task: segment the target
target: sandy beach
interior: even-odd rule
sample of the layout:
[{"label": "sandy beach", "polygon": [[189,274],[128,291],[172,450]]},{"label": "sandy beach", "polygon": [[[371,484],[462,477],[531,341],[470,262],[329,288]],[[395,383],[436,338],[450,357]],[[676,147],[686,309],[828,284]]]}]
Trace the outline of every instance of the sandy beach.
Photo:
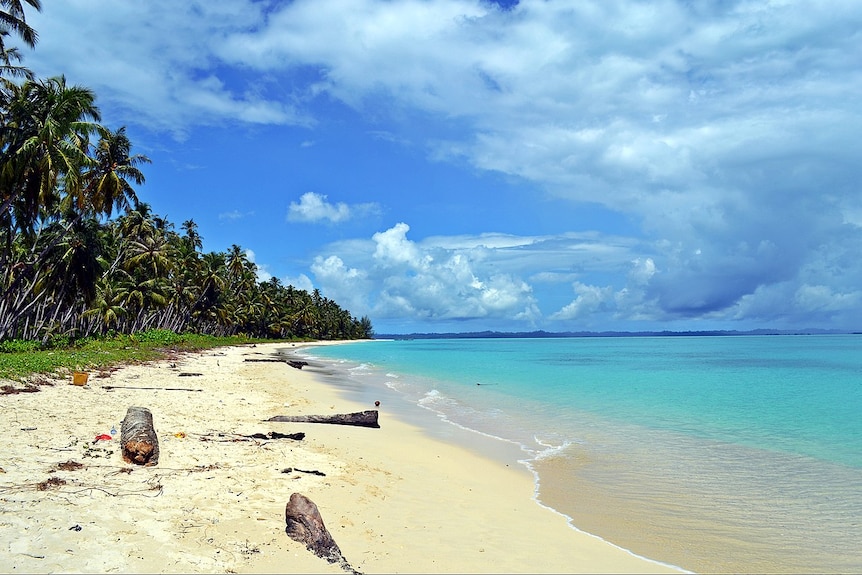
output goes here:
[{"label": "sandy beach", "polygon": [[[308,369],[297,369],[284,362],[259,361],[291,348],[287,343],[225,348],[91,374],[86,386],[72,385],[71,377],[42,386],[40,392],[0,395],[0,418],[6,431],[0,457],[0,559],[4,572],[120,572],[143,573],[217,572],[345,573],[341,566],[328,563],[285,534],[285,506],[292,493],[302,493],[316,504],[327,527],[350,565],[362,573],[677,572],[571,528],[564,517],[535,503],[533,477],[526,468],[436,438],[380,405],[380,429],[325,424],[266,422],[276,415],[324,415],[376,409],[347,399]],[[160,445],[159,464],[147,468],[123,462],[119,448],[120,425],[130,405],[151,409]],[[258,439],[247,436],[269,432],[306,434],[303,439]],[[113,439],[95,440],[114,431]]]}]

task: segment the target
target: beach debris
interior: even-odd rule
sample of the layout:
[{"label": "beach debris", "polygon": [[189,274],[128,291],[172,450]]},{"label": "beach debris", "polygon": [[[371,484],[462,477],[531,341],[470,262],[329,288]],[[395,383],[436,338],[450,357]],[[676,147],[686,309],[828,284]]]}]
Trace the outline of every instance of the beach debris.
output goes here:
[{"label": "beach debris", "polygon": [[272,417],[263,421],[274,422],[317,423],[357,426],[375,428],[379,428],[378,417],[378,410],[368,410],[366,411],[343,414],[325,415],[301,415],[293,416],[281,415]]},{"label": "beach debris", "polygon": [[121,424],[121,443],[123,460],[128,463],[133,463],[146,466],[152,466],[158,464],[159,450],[159,442],[153,423],[153,416],[149,409],[142,407],[129,407],[125,417]]},{"label": "beach debris", "polygon": [[83,528],[78,524],[76,524],[69,528],[70,531],[74,531],[78,532],[82,531]]},{"label": "beach debris", "polygon": [[83,464],[70,459],[65,462],[59,463],[56,468],[56,470],[69,471],[73,471],[81,469],[85,466]]},{"label": "beach debris", "polygon": [[95,436],[93,443],[94,444],[95,444],[99,441],[108,441],[112,439],[112,436],[108,434],[102,434]]},{"label": "beach debris", "polygon": [[305,366],[309,365],[308,362],[304,361],[295,360],[279,358],[245,358],[244,361],[247,362],[271,362],[286,363],[292,367],[297,369],[301,369]]},{"label": "beach debris", "polygon": [[66,484],[67,483],[64,479],[57,477],[52,476],[46,480],[35,485],[38,491],[45,491],[53,487],[58,487]]},{"label": "beach debris", "polygon": [[26,383],[24,387],[15,387],[11,385],[6,385],[0,386],[0,395],[9,395],[23,393],[29,393],[40,392],[40,387]]},{"label": "beach debris", "polygon": [[178,374],[178,377],[194,377],[201,376],[205,375],[203,373],[191,372],[182,372]]},{"label": "beach debris", "polygon": [[286,533],[291,539],[304,544],[309,551],[331,563],[338,563],[346,572],[357,573],[349,564],[331,535],[326,528],[317,506],[310,499],[299,493],[293,493],[285,507]]},{"label": "beach debris", "polygon": [[289,467],[282,470],[281,473],[285,474],[289,474],[295,471],[296,472],[308,474],[325,477],[327,475],[321,471],[315,470],[304,470],[297,468],[291,468]]},{"label": "beach debris", "polygon": [[248,438],[269,440],[280,439],[303,440],[305,437],[305,433],[301,432],[286,434],[273,431],[265,433],[256,433],[244,436]]},{"label": "beach debris", "polygon": [[109,385],[107,386],[102,386],[102,389],[109,390],[123,389],[146,390],[156,390],[179,391],[200,392],[204,389],[165,387],[125,386],[113,386]]},{"label": "beach debris", "polygon": [[270,440],[287,439],[299,441],[305,439],[305,433],[301,432],[286,434],[272,431],[265,433],[260,432],[247,435],[222,433],[200,435],[200,441],[212,441],[231,442],[250,441],[255,439],[266,440]]},{"label": "beach debris", "polygon": [[95,441],[91,443],[89,442],[84,442],[83,446],[84,448],[83,457],[99,458],[100,457],[109,458],[113,455],[114,451],[110,449],[99,447],[93,447],[99,441]]}]

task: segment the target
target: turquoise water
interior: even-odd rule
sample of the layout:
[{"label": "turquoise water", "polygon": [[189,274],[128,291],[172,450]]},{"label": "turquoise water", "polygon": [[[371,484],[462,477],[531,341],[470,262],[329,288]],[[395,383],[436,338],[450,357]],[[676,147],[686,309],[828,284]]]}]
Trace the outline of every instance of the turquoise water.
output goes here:
[{"label": "turquoise water", "polygon": [[309,349],[311,355],[338,361],[342,377],[354,391],[374,393],[383,386],[454,424],[519,444],[525,453],[524,460],[537,474],[540,501],[569,516],[576,527],[592,532],[643,555],[697,571],[862,572],[862,335],[832,336],[770,336],[408,340],[363,342]]}]

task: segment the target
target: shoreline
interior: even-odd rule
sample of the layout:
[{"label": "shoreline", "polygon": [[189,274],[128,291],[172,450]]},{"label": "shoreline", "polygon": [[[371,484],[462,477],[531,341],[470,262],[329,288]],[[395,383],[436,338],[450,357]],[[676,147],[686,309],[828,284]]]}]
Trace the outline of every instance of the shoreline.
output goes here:
[{"label": "shoreline", "polygon": [[[448,419],[443,413],[407,399],[403,393],[387,385],[381,389],[388,398],[402,404],[394,411],[393,416],[418,427],[435,440],[459,447],[506,465],[517,465],[529,475],[533,484],[532,500],[535,505],[564,520],[568,529],[585,536],[593,538],[635,558],[674,572],[691,573],[686,569],[663,560],[647,557],[577,526],[574,517],[544,501],[542,497],[543,486],[538,468],[550,452],[557,451],[551,446],[547,446],[550,451],[540,454],[532,453],[519,442],[469,427]],[[339,364],[339,360],[325,357],[314,356],[312,348],[320,344],[312,343],[304,346],[294,358],[304,360],[312,360],[328,367]],[[362,396],[368,396],[367,390],[357,393],[356,389],[338,388],[338,392],[350,400],[355,400]],[[334,384],[338,382],[339,374],[337,366],[334,371],[327,371],[326,375],[337,379],[327,383]],[[356,342],[323,342],[322,345],[327,345]]]},{"label": "shoreline", "polygon": [[[282,343],[222,348],[92,374],[86,387],[58,379],[38,393],[4,396],[0,410],[7,432],[0,469],[0,556],[10,572],[76,571],[91,572],[226,572],[345,573],[340,567],[317,557],[285,534],[284,505],[294,491],[314,500],[330,533],[353,568],[362,572],[675,572],[679,570],[640,557],[571,527],[562,515],[538,504],[531,474],[430,435],[380,407],[381,429],[316,424],[264,422],[271,416],[344,413],[374,408],[348,399],[319,374],[278,363],[245,362],[251,355],[263,358],[301,347]],[[116,441],[94,441],[94,437],[118,428],[128,406],[151,408],[160,443],[160,462],[153,468],[122,463]],[[248,439],[249,435],[270,431],[307,434],[302,441]]]},{"label": "shoreline", "polygon": [[[502,347],[510,354],[486,368],[482,352],[470,355],[469,350],[488,352],[487,345],[450,350],[447,343],[439,355],[431,357],[434,346],[405,344],[366,350],[360,345],[308,351],[311,357],[336,364],[348,383],[339,386],[351,397],[371,397],[366,390],[387,389],[401,396],[416,412],[433,413],[435,418],[411,418],[438,437],[437,428],[467,429],[474,438],[495,438],[519,446],[524,452],[507,460],[525,460],[537,475],[535,500],[569,518],[571,527],[597,536],[642,557],[695,572],[855,572],[860,555],[853,544],[858,533],[859,473],[840,464],[791,453],[666,430],[579,410],[575,402],[558,409],[553,402],[529,402],[535,391],[532,382],[544,379],[554,383],[557,374],[515,365],[506,358],[535,358],[535,354],[517,355],[511,345]],[[488,441],[453,438],[451,432],[445,439],[488,455]],[[500,392],[473,386],[498,381],[511,387]]]}]

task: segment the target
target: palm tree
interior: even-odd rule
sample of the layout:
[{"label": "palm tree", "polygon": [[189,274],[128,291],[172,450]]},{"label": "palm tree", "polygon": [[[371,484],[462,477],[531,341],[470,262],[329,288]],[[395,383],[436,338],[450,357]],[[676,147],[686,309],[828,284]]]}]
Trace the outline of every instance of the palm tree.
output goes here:
[{"label": "palm tree", "polygon": [[108,281],[103,278],[97,285],[96,292],[96,296],[90,306],[82,315],[87,318],[92,318],[97,319],[98,331],[104,335],[113,326],[117,326],[121,317],[126,316],[126,310],[123,304],[126,299],[124,291],[118,286],[113,283]]},{"label": "palm tree", "polygon": [[156,227],[150,205],[142,202],[129,211],[118,219],[119,230],[121,235],[126,238],[132,238],[143,237],[155,233]]},{"label": "palm tree", "polygon": [[[31,232],[41,210],[54,211],[59,202],[59,183],[67,196],[80,196],[81,170],[93,162],[87,154],[90,134],[97,130],[100,117],[93,92],[82,87],[67,86],[64,76],[44,80],[28,81],[13,89],[5,118],[0,127],[0,187],[4,195],[0,215],[13,211],[16,226],[20,231]],[[80,209],[79,214],[88,206],[72,206]]]},{"label": "palm tree", "polygon": [[225,257],[222,253],[211,252],[204,255],[201,261],[199,272],[196,282],[199,290],[199,295],[192,307],[192,313],[198,329],[207,333],[213,333],[217,330],[216,326],[227,317],[222,295],[227,287]]},{"label": "palm tree", "polygon": [[86,183],[82,189],[83,195],[77,198],[79,209],[83,208],[83,204],[88,201],[96,212],[110,217],[114,206],[118,209],[127,209],[138,204],[137,195],[128,180],[132,180],[138,185],[144,184],[145,178],[138,165],[152,162],[146,156],[138,154],[131,155],[131,143],[125,132],[125,126],[115,131],[105,129],[101,130],[101,137],[93,152],[95,164],[85,171],[82,177]]},{"label": "palm tree", "polygon": [[202,238],[199,233],[197,224],[193,220],[189,219],[182,223],[181,228],[185,233],[183,240],[188,243],[188,247],[193,251],[201,250],[202,246]]},{"label": "palm tree", "polygon": [[18,78],[23,78],[33,80],[35,76],[31,70],[23,66],[16,64],[22,61],[23,57],[17,48],[6,48],[3,44],[3,38],[9,35],[9,32],[5,30],[0,30],[0,80],[2,80],[4,87],[8,87],[13,84],[5,77]]},{"label": "palm tree", "polygon": [[155,233],[130,240],[128,247],[128,258],[125,265],[127,270],[140,269],[147,277],[160,278],[166,278],[172,265],[169,246],[167,239],[163,233]]},{"label": "palm tree", "polygon": [[[38,39],[38,33],[26,23],[25,11],[21,0],[0,0],[0,52],[6,52],[5,43],[2,37],[7,36],[11,33],[15,33],[20,38],[31,48],[35,47]],[[41,11],[41,0],[23,0],[38,11]]]}]

